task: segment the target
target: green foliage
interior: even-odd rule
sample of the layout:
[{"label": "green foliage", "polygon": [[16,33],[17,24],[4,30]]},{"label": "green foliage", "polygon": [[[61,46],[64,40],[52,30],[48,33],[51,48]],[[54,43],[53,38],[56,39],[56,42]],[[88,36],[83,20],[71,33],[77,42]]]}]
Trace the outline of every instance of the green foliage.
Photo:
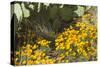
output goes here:
[{"label": "green foliage", "polygon": [[76,13],[73,12],[77,9],[77,6],[74,6],[64,5],[64,7],[59,10],[59,13],[62,19],[66,21],[68,21],[72,20],[72,18],[77,16]]},{"label": "green foliage", "polygon": [[[49,6],[47,6],[42,3],[40,3],[40,7],[39,9],[38,3],[29,3],[31,4],[24,2],[26,3],[21,3],[24,4],[25,9],[27,9],[29,11],[30,15],[30,16],[26,18],[27,17],[23,17],[23,18],[21,22],[20,24],[19,22],[19,26],[22,30],[26,31],[31,29],[32,31],[40,33],[38,34],[41,35],[46,38],[50,37],[51,38],[55,38],[57,33],[59,33],[59,29],[60,29],[66,25],[70,23],[71,24],[73,20],[73,18],[79,17],[83,15],[85,11],[85,7],[83,6],[67,5],[63,5],[63,7],[59,7],[61,6],[61,4],[57,5],[59,4],[49,4]],[[34,6],[32,10],[30,7],[30,4]],[[40,10],[39,12],[37,11]],[[20,7],[22,7],[21,5]]]}]

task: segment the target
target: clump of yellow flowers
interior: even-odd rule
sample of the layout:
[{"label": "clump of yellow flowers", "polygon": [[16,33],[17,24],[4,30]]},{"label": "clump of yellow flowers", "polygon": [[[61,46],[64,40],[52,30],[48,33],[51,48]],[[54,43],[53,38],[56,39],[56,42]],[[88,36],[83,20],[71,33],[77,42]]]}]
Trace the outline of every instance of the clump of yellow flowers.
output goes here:
[{"label": "clump of yellow flowers", "polygon": [[40,46],[44,46],[49,47],[50,41],[45,40],[47,39],[42,39],[42,41],[39,37],[37,41],[37,42]]},{"label": "clump of yellow flowers", "polygon": [[[37,38],[36,42],[32,44],[29,43],[20,47],[20,49],[15,52],[15,64],[18,65],[23,65],[40,64],[46,64],[61,63],[76,62],[96,60],[97,54],[96,55],[97,49],[96,51],[97,47],[96,48],[97,41],[96,43],[97,39],[97,31],[96,24],[90,23],[93,21],[90,21],[91,17],[91,15],[90,14],[87,14],[83,15],[81,19],[82,19],[82,20],[73,25],[70,25],[69,28],[64,28],[64,31],[63,32],[58,34],[55,40],[55,50],[52,51],[50,46],[52,43],[51,41],[47,40],[44,38]],[[52,56],[49,55],[50,51],[54,52],[55,53],[51,54]]]},{"label": "clump of yellow flowers", "polygon": [[45,48],[49,47],[50,41],[46,41],[48,40],[41,38],[43,39],[39,38],[37,40],[37,44],[33,44],[32,46],[32,44],[28,44],[24,46],[22,46],[20,50],[16,51],[15,58],[16,58],[15,61],[15,65],[25,65],[38,64],[52,64],[56,61],[54,60],[51,58],[48,57],[50,56],[46,56],[46,53],[43,49],[42,51],[40,47],[47,47]]},{"label": "clump of yellow flowers", "polygon": [[[78,22],[73,26],[68,27],[70,28],[65,28],[65,31],[59,34],[55,40],[56,51],[64,51],[59,54],[64,54],[65,58],[66,60],[66,57],[68,61],[71,62],[76,61],[74,62],[85,60],[85,61],[96,60],[96,48],[97,34],[97,30],[96,25],[91,23],[88,21],[87,22],[81,21],[82,22]],[[84,16],[83,17],[87,17],[83,19],[85,19],[88,17],[86,16],[90,16],[91,15],[86,15]]]}]

